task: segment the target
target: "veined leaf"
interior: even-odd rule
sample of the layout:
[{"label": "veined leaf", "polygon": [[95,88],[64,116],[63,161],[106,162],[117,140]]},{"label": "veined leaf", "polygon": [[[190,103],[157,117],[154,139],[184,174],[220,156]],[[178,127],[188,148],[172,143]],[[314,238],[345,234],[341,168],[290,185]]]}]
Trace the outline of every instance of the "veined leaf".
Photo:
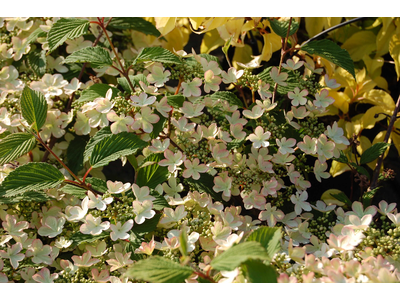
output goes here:
[{"label": "veined leaf", "polygon": [[171,63],[180,64],[181,62],[178,56],[174,54],[170,51],[166,49],[159,47],[150,47],[142,49],[142,50],[138,55],[134,61],[133,64],[134,65],[139,62],[148,61],[152,61],[164,63]]},{"label": "veined leaf", "polygon": [[[286,20],[282,21],[274,19],[269,19],[272,30],[281,37],[286,38],[289,26],[289,20]],[[293,35],[298,29],[299,28],[299,24],[296,20],[292,19],[289,34],[289,36]]]},{"label": "veined leaf", "polygon": [[28,133],[22,132],[18,132],[20,133],[15,133],[7,136],[0,141],[0,165],[2,165],[18,158],[32,150],[36,146],[36,141],[34,136]]},{"label": "veined leaf", "polygon": [[91,243],[99,239],[105,238],[106,237],[110,235],[110,233],[104,231],[98,235],[94,236],[89,234],[82,234],[81,232],[77,232],[72,235],[70,239],[72,240],[74,245],[78,245],[85,242],[87,243]]},{"label": "veined leaf", "polygon": [[111,99],[112,99],[116,96],[119,91],[118,89],[107,84],[94,84],[88,88],[83,91],[81,96],[80,97],[77,101],[78,102],[85,102],[94,100],[97,98],[105,98],[107,92],[111,87],[112,91],[112,95]]},{"label": "veined leaf", "polygon": [[150,194],[151,195],[156,198],[156,199],[152,201],[153,203],[153,209],[161,211],[162,210],[166,207],[170,208],[170,206],[164,197],[165,196],[160,195],[159,193],[155,191],[151,191]]},{"label": "veined leaf", "polygon": [[26,85],[22,92],[21,99],[20,97],[21,112],[23,117],[37,133],[44,124],[46,120],[47,114],[47,103],[44,97],[40,92],[32,90],[28,87]]},{"label": "veined leaf", "polygon": [[109,52],[105,49],[99,46],[93,47],[87,47],[74,52],[65,59],[65,63],[90,63],[92,68],[100,68],[110,66],[112,65],[112,60]]},{"label": "veined leaf", "polygon": [[38,37],[45,37],[47,36],[47,32],[43,31],[39,26],[37,29],[30,34],[27,40],[27,44],[29,44],[36,41]]},{"label": "veined leaf", "polygon": [[56,22],[52,27],[48,33],[47,39],[49,46],[49,50],[48,54],[53,51],[59,46],[64,43],[68,39],[74,39],[79,37],[82,35],[87,33],[90,23],[88,20],[79,19],[75,18],[62,18]]},{"label": "veined leaf", "polygon": [[242,265],[247,278],[249,282],[254,283],[277,283],[277,273],[275,269],[271,266],[266,265],[262,262],[258,260],[248,260]]},{"label": "veined leaf", "polygon": [[247,260],[250,259],[258,259],[265,260],[269,259],[269,256],[265,249],[259,242],[253,241],[248,241],[243,243],[235,245],[213,259],[210,264],[214,268],[221,271],[231,271]]},{"label": "veined leaf", "polygon": [[273,260],[272,259],[276,252],[278,252],[280,248],[281,247],[280,242],[282,236],[281,229],[276,227],[272,228],[270,227],[262,226],[257,229],[251,233],[247,239],[247,241],[256,241],[260,243],[267,251],[269,256],[269,260]]},{"label": "veined leaf", "polygon": [[113,17],[108,26],[109,27],[123,30],[128,29],[130,29],[141,32],[148,35],[152,35],[158,37],[162,34],[157,30],[157,29],[151,22],[147,21],[142,18],[138,17]]},{"label": "veined leaf", "polygon": [[40,51],[36,51],[30,52],[27,58],[27,63],[28,65],[37,76],[41,77],[45,74],[46,70],[46,52],[47,51],[44,50]]},{"label": "veined leaf", "polygon": [[381,142],[373,145],[371,147],[364,151],[364,152],[361,156],[360,160],[360,164],[366,164],[373,161],[383,154],[388,147],[390,147],[390,143],[388,143]]},{"label": "veined leaf", "polygon": [[141,187],[143,186],[147,186],[150,188],[154,189],[157,185],[167,181],[169,172],[167,167],[163,167],[158,164],[159,161],[164,158],[164,155],[161,153],[158,154],[152,154],[147,157],[143,162],[156,162],[153,164],[149,165],[142,168],[139,168],[137,176],[137,185]]},{"label": "veined leaf", "polygon": [[100,192],[102,193],[106,193],[108,189],[106,181],[103,180],[99,178],[93,177],[89,177],[87,178],[86,179],[86,183],[89,183],[95,190]]},{"label": "veined leaf", "polygon": [[177,109],[178,109],[183,106],[183,102],[185,101],[185,97],[181,95],[169,95],[171,96],[167,96],[167,103],[173,107]]},{"label": "veined leaf", "polygon": [[135,224],[132,229],[131,232],[138,235],[141,234],[145,234],[151,232],[155,230],[161,217],[161,214],[155,214],[153,218],[149,219],[147,219],[144,223],[140,224]]},{"label": "veined leaf", "polygon": [[28,191],[30,192],[26,192],[21,195],[13,197],[0,197],[0,204],[10,204],[17,203],[22,201],[33,202],[44,202],[48,201],[52,199],[46,193],[38,191]]},{"label": "veined leaf", "polygon": [[[295,87],[298,87],[298,83],[293,71],[289,70],[285,70],[285,73],[288,73],[288,77],[285,82],[287,83],[287,86],[278,85],[277,90],[278,94],[285,95],[289,92],[294,90]],[[275,83],[275,82],[272,78],[270,73],[272,69],[272,67],[268,67],[256,76],[258,76],[258,77],[270,85],[270,90],[272,93]]]},{"label": "veined leaf", "polygon": [[76,135],[74,139],[69,143],[67,150],[67,165],[71,170],[72,172],[77,173],[83,168],[83,157],[85,148],[89,137],[86,135],[82,136],[78,136]]},{"label": "veined leaf", "polygon": [[236,105],[240,108],[244,107],[242,102],[234,93],[227,91],[218,91],[213,94],[209,95],[209,97],[213,100],[217,100],[219,99],[223,101],[227,101],[230,105]]},{"label": "veined leaf", "polygon": [[109,126],[107,126],[98,131],[89,141],[86,146],[85,149],[83,156],[83,161],[84,163],[89,160],[90,157],[96,144],[100,142],[107,137],[109,137],[113,135],[111,131]]},{"label": "veined leaf", "polygon": [[168,259],[158,256],[154,256],[147,259],[141,260],[137,262],[131,267],[126,271],[125,275],[130,278],[147,281],[153,283],[184,283],[187,278],[194,272],[190,267],[181,265]]},{"label": "veined leaf", "polygon": [[314,54],[322,57],[335,64],[340,67],[341,67],[347,71],[355,78],[355,74],[354,65],[353,61],[347,51],[343,49],[335,43],[329,40],[323,40],[311,41],[300,48],[310,54]]},{"label": "veined leaf", "polygon": [[214,177],[207,173],[200,173],[200,177],[197,181],[192,178],[188,178],[187,181],[194,186],[197,191],[201,192],[205,192],[211,196],[214,201],[217,201],[224,202],[223,198],[222,200],[222,192],[217,193],[213,190],[214,182]]},{"label": "veined leaf", "polygon": [[61,183],[64,181],[64,176],[58,169],[51,165],[46,163],[37,163],[31,162],[19,167],[10,173],[4,180],[0,186],[0,197],[10,197],[30,191],[39,191],[57,187]]},{"label": "veined leaf", "polygon": [[126,132],[122,132],[117,134],[105,137],[95,145],[89,159],[90,165],[94,168],[96,168],[107,165],[110,162],[118,159],[122,156],[126,156],[135,153],[138,149],[142,149],[148,144],[139,138],[139,137],[132,133]]}]

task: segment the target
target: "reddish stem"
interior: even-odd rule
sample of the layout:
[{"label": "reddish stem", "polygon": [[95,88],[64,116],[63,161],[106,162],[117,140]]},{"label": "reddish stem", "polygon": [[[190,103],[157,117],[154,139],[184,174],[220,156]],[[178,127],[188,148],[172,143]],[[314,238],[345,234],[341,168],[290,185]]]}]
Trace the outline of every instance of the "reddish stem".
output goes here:
[{"label": "reddish stem", "polygon": [[86,178],[89,174],[92,169],[92,165],[87,171],[84,176],[82,180],[83,182],[84,184],[86,179]]}]

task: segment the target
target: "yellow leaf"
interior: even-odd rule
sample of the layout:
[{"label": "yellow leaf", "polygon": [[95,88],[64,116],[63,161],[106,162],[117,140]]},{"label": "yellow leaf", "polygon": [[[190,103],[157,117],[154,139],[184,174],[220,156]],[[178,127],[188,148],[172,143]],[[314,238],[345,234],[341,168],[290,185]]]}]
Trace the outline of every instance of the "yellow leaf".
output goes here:
[{"label": "yellow leaf", "polygon": [[[400,135],[397,133],[396,132],[392,132],[390,136],[391,137],[396,148],[398,152],[399,154],[400,152]],[[400,131],[400,119],[397,119],[394,124],[394,129],[398,129],[397,130],[398,133]]]},{"label": "yellow leaf", "polygon": [[210,31],[221,26],[226,23],[229,19],[232,19],[229,17],[213,17],[211,18],[206,18],[201,25],[200,24],[198,29],[201,29],[197,31],[194,33],[201,34]]},{"label": "yellow leaf", "polygon": [[346,164],[335,161],[332,161],[332,164],[329,172],[332,177],[335,177],[341,174],[342,174],[347,171],[350,171],[350,167],[347,165]]},{"label": "yellow leaf", "polygon": [[324,24],[325,22],[323,17],[306,17],[305,20],[305,24],[306,30],[310,38],[316,35],[322,31],[324,27]]},{"label": "yellow leaf", "polygon": [[331,27],[335,26],[341,23],[342,17],[327,17],[323,18],[324,20],[324,25],[325,29],[327,29]]},{"label": "yellow leaf", "polygon": [[359,138],[359,142],[360,142],[357,146],[357,151],[361,156],[364,152],[364,151],[371,147],[371,141],[365,136],[360,136]]},{"label": "yellow leaf", "polygon": [[381,69],[384,63],[384,59],[382,57],[372,58],[371,58],[367,55],[363,57],[363,60],[366,66],[368,73],[369,76],[373,79],[381,75]]},{"label": "yellow leaf", "polygon": [[353,137],[353,135],[354,135],[358,136],[360,133],[362,129],[360,120],[359,120],[362,116],[363,115],[358,115],[354,117],[353,117],[351,121],[352,122],[346,122],[345,127],[347,135],[345,136],[349,139]]},{"label": "yellow leaf", "polygon": [[[372,145],[377,144],[375,143],[383,142],[386,134],[386,131],[380,131],[375,137],[372,143]],[[377,159],[367,164],[370,168],[374,170],[377,162]],[[384,153],[384,158],[388,155],[390,148],[389,146]],[[391,137],[395,135],[392,134],[389,138],[388,143],[391,143],[392,141]],[[382,167],[383,169],[383,166]]]},{"label": "yellow leaf", "polygon": [[162,35],[163,37],[175,28],[175,23],[177,19],[176,17],[154,17],[156,25],[156,27],[160,32]]},{"label": "yellow leaf", "polygon": [[347,50],[354,61],[358,61],[362,59],[365,55],[369,55],[372,51],[376,50],[376,37],[374,33],[370,31],[359,31],[354,34],[348,39],[343,43],[342,48]]},{"label": "yellow leaf", "polygon": [[326,205],[334,205],[343,206],[345,203],[333,197],[332,195],[334,195],[342,193],[343,192],[337,189],[328,189],[330,190],[326,190],[321,196],[321,200],[323,200],[324,201]]},{"label": "yellow leaf", "polygon": [[224,45],[224,41],[220,36],[219,32],[215,29],[213,30],[205,33],[200,47],[200,52],[203,53],[209,53],[214,50],[220,46]]},{"label": "yellow leaf", "polygon": [[189,39],[189,36],[191,32],[188,28],[181,26],[177,26],[164,37],[167,39],[167,42],[164,41],[162,45],[163,45],[163,47],[171,51],[176,50],[182,50],[187,43]]},{"label": "yellow leaf", "polygon": [[[386,118],[386,116],[380,113],[384,113],[385,111],[382,107],[378,106],[375,106],[368,109],[361,119],[361,125],[362,129],[371,129],[375,126],[376,122]],[[374,116],[378,115],[377,116],[377,117]]]},{"label": "yellow leaf", "polygon": [[400,39],[399,35],[395,34],[396,35],[393,35],[389,45],[389,52],[393,59],[395,63],[395,68],[397,75],[397,80],[399,80],[400,74]]},{"label": "yellow leaf", "polygon": [[333,106],[337,107],[339,109],[345,114],[347,114],[349,109],[349,105],[351,101],[351,99],[346,94],[342,92],[338,92],[331,90],[330,90],[328,95],[334,99],[335,101],[333,104]]},{"label": "yellow leaf", "polygon": [[233,19],[226,22],[226,23],[219,27],[217,29],[219,33],[221,38],[225,41],[229,40],[232,36],[232,46],[238,47],[236,46],[243,47],[243,40],[239,40],[239,36],[241,35],[241,29],[244,23],[244,18],[240,18],[238,19]]},{"label": "yellow leaf", "polygon": [[379,57],[385,55],[389,50],[389,44],[393,34],[395,33],[396,28],[393,22],[393,18],[389,17],[383,17],[381,18],[382,22],[382,27],[379,32],[376,39],[377,51],[375,55],[375,57]]},{"label": "yellow leaf", "polygon": [[237,69],[241,68],[237,65],[237,62],[243,63],[247,63],[252,60],[252,50],[250,46],[248,45],[243,46],[245,47],[236,47],[234,51],[235,51],[234,54],[232,61],[232,65]]},{"label": "yellow leaf", "polygon": [[365,93],[364,93],[362,97],[365,98],[359,102],[365,103],[369,103],[375,105],[380,106],[384,109],[386,113],[391,114],[391,113],[395,108],[395,104],[390,94],[385,91],[381,90],[373,89]]},{"label": "yellow leaf", "polygon": [[207,18],[204,17],[190,17],[190,22],[194,30],[198,30],[199,27],[204,20],[205,19]]}]

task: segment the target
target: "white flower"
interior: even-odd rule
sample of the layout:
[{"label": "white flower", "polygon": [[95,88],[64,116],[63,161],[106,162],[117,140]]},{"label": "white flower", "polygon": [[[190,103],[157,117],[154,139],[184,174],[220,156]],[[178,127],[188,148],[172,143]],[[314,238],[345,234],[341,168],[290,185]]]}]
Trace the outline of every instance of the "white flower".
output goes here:
[{"label": "white flower", "polygon": [[142,203],[147,200],[152,201],[156,199],[155,197],[150,195],[150,190],[148,186],[144,186],[140,188],[137,184],[132,184],[132,190],[135,196],[136,200]]},{"label": "white flower", "polygon": [[121,222],[119,222],[115,225],[111,224],[110,226],[112,231],[110,235],[111,239],[114,241],[118,240],[119,239],[127,239],[129,238],[129,234],[127,233],[133,226],[133,220],[128,220],[128,221],[123,224],[125,225],[121,225]]},{"label": "white flower", "polygon": [[168,228],[169,226],[170,228],[173,224],[170,223],[176,223],[187,215],[184,205],[180,205],[175,208],[175,212],[172,208],[164,208],[164,213],[162,218],[159,223],[160,224],[161,224]]},{"label": "white flower", "polygon": [[112,199],[114,198],[110,197],[103,199],[102,196],[98,195],[97,196],[95,195],[90,191],[88,191],[88,196],[89,200],[88,204],[88,208],[96,208],[99,210],[104,211],[106,208],[107,204],[109,204],[114,200]]},{"label": "white flower", "polygon": [[23,260],[25,257],[25,255],[21,253],[19,253],[22,249],[23,248],[21,243],[17,242],[17,243],[7,248],[7,252],[0,250],[0,256],[6,259],[9,259],[12,267],[15,269],[17,269],[19,265],[19,261]]},{"label": "white flower", "polygon": [[308,199],[308,195],[307,191],[304,191],[300,193],[296,191],[296,195],[292,195],[291,198],[290,197],[292,203],[295,204],[295,211],[297,215],[301,215],[300,214],[302,210],[309,211],[311,211],[311,207],[309,203],[305,201]]},{"label": "white flower", "polygon": [[269,142],[267,141],[270,137],[271,133],[268,131],[267,130],[264,134],[264,130],[263,127],[259,126],[255,128],[254,134],[250,134],[246,139],[251,141],[253,143],[253,147],[257,149],[258,148],[263,147],[267,147],[269,146]]},{"label": "white flower", "polygon": [[56,273],[52,274],[51,275],[49,269],[45,268],[42,268],[38,273],[33,275],[32,278],[34,280],[37,282],[42,283],[53,283],[55,279],[56,279],[60,276]]},{"label": "white flower", "polygon": [[110,222],[106,221],[105,222],[101,222],[101,216],[100,216],[96,218],[90,214],[86,216],[85,223],[80,226],[80,232],[84,234],[99,235],[103,230],[107,230],[110,226]]},{"label": "white flower", "polygon": [[128,183],[123,184],[122,182],[118,181],[113,182],[109,180],[107,182],[108,192],[112,194],[118,194],[126,192],[131,186],[131,185],[132,184]]},{"label": "white flower", "polygon": [[147,200],[142,203],[136,200],[132,202],[132,204],[134,213],[136,214],[135,221],[138,224],[142,224],[145,220],[146,219],[150,219],[155,215],[155,211],[153,210],[152,209],[153,205],[152,201],[148,200]]},{"label": "white flower", "polygon": [[42,226],[38,229],[38,234],[42,236],[46,236],[50,238],[53,238],[61,233],[65,222],[65,218],[61,218],[57,219],[56,217],[52,216],[48,216],[47,218],[43,218],[42,222]]},{"label": "white flower", "polygon": [[142,93],[138,96],[131,96],[130,98],[132,101],[132,105],[136,107],[144,107],[152,104],[156,101],[156,97],[154,96],[148,97],[146,93]]},{"label": "white flower", "polygon": [[82,220],[86,215],[88,211],[89,196],[88,198],[87,196],[82,200],[81,207],[77,206],[67,206],[65,209],[65,215],[68,221],[71,222],[77,222]]},{"label": "white flower", "polygon": [[42,241],[39,239],[35,239],[32,243],[31,245],[26,252],[26,256],[28,257],[32,257],[32,262],[36,264],[44,263],[49,265],[53,263],[53,259],[49,256],[52,250],[52,247],[48,245],[43,245]]},{"label": "white flower", "polygon": [[157,87],[161,87],[165,85],[163,84],[169,80],[169,78],[168,78],[171,74],[171,72],[167,70],[166,71],[161,63],[154,63],[150,68],[151,74],[147,75],[147,79],[149,83],[155,83],[153,84]]}]

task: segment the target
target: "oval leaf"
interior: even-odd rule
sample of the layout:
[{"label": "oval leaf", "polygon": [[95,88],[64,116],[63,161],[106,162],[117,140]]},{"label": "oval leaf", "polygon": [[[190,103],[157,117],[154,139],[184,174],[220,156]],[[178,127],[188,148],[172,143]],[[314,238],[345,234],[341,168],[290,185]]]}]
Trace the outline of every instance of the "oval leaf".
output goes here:
[{"label": "oval leaf", "polygon": [[[275,33],[281,37],[286,38],[289,26],[289,20],[286,20],[282,21],[274,19],[270,19],[270,24],[272,29]],[[298,29],[299,27],[299,23],[293,19],[292,20],[290,28],[289,35],[289,36],[293,35]]]},{"label": "oval leaf", "polygon": [[360,160],[360,164],[366,164],[375,160],[376,159],[385,152],[385,150],[391,145],[388,143],[381,142],[373,145],[364,152],[361,156]]},{"label": "oval leaf", "polygon": [[94,47],[87,47],[74,52],[65,59],[65,63],[90,63],[92,68],[100,68],[110,66],[112,65],[112,60],[108,51],[100,46]]},{"label": "oval leaf", "polygon": [[181,62],[179,58],[169,50],[159,47],[150,47],[148,48],[144,48],[138,55],[133,63],[134,65],[139,62],[148,61],[154,61],[164,63],[171,63],[180,64]]},{"label": "oval leaf", "polygon": [[35,147],[36,143],[35,137],[28,133],[22,132],[18,132],[20,133],[15,133],[7,136],[0,141],[0,165],[2,165],[18,158],[32,150]]},{"label": "oval leaf", "polygon": [[282,236],[281,229],[279,228],[274,228],[263,226],[257,229],[251,233],[247,239],[247,241],[256,241],[260,243],[267,251],[270,258],[269,260],[272,260],[273,256],[278,252],[281,246],[280,241]]},{"label": "oval leaf", "polygon": [[214,258],[211,262],[211,266],[216,269],[222,271],[231,271],[238,267],[244,262],[249,259],[258,259],[265,260],[269,259],[269,256],[262,245],[258,242],[254,241],[248,241],[243,243],[233,246],[218,256]]},{"label": "oval leaf", "polygon": [[61,183],[64,181],[64,176],[58,169],[51,165],[46,163],[36,163],[28,163],[19,167],[13,171],[5,178],[0,187],[0,197],[9,197],[21,194],[30,191],[35,191],[44,190],[57,187]]},{"label": "oval leaf", "polygon": [[125,273],[127,277],[145,281],[153,283],[184,283],[187,278],[194,272],[190,267],[181,265],[168,259],[159,256],[155,256],[147,259],[141,260],[136,263],[130,268]]},{"label": "oval leaf", "polygon": [[277,273],[275,269],[271,266],[266,265],[260,261],[258,260],[247,260],[243,265],[248,282],[255,283],[277,283]]},{"label": "oval leaf", "polygon": [[49,50],[48,54],[53,51],[59,46],[64,43],[68,39],[74,39],[79,37],[82,35],[87,33],[90,23],[88,20],[79,19],[75,18],[62,18],[56,22],[52,27],[48,33],[47,39],[49,46]]},{"label": "oval leaf", "polygon": [[23,117],[37,133],[44,124],[46,120],[47,114],[47,103],[44,97],[40,92],[32,90],[28,87],[26,85],[22,92],[21,99],[20,97],[21,112]]}]

